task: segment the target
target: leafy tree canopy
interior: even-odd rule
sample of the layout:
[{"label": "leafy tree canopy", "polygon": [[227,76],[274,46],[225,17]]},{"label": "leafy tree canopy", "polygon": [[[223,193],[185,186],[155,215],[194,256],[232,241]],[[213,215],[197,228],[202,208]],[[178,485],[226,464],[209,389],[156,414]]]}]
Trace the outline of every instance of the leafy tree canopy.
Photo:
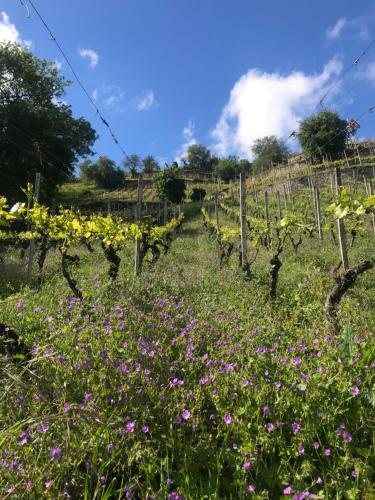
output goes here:
[{"label": "leafy tree canopy", "polygon": [[124,161],[123,162],[123,166],[129,173],[132,178],[136,178],[142,166],[142,163],[140,158],[138,154],[133,154],[131,155],[126,157]]},{"label": "leafy tree canopy", "polygon": [[212,159],[211,152],[204,145],[198,144],[193,144],[188,148],[187,159],[190,168],[197,171],[204,172],[211,172],[213,167],[212,164]]},{"label": "leafy tree canopy", "polygon": [[255,156],[255,159],[253,163],[253,169],[254,173],[270,169],[272,167],[272,163],[281,164],[286,162],[287,155],[289,154],[289,150],[285,142],[281,139],[273,135],[271,136],[267,136],[255,140],[251,148],[251,150]]},{"label": "leafy tree canopy", "polygon": [[157,161],[152,155],[149,155],[142,159],[143,168],[143,172],[146,173],[152,173],[158,171],[160,171],[160,167]]},{"label": "leafy tree canopy", "polygon": [[239,161],[237,157],[232,156],[220,159],[215,167],[214,173],[218,177],[227,183],[231,180],[235,179],[236,175],[238,175],[240,170],[239,167]]},{"label": "leafy tree canopy", "polygon": [[206,190],[202,188],[193,187],[190,197],[191,201],[200,201],[204,199],[206,195]]},{"label": "leafy tree canopy", "polygon": [[82,118],[74,119],[71,107],[62,101],[66,86],[71,83],[60,75],[53,62],[39,59],[24,47],[10,43],[0,44],[0,183],[2,192],[10,198],[18,198],[21,192],[20,187],[25,186],[28,181],[33,182],[37,171],[41,172],[41,199],[45,200],[52,197],[58,185],[72,177],[74,165],[80,157],[92,154],[91,148],[97,137],[89,122]]},{"label": "leafy tree canopy", "polygon": [[230,157],[218,159],[216,166],[215,164],[214,172],[216,176],[221,178],[224,182],[228,183],[230,180],[234,180],[236,176],[237,176],[242,172],[246,173],[250,173],[251,169],[251,164],[248,160],[244,159],[240,159],[235,156],[228,156]]},{"label": "leafy tree canopy", "polygon": [[179,203],[185,198],[185,194],[186,186],[185,180],[179,177],[180,173],[180,169],[175,166],[165,168],[156,175],[154,179],[154,183],[157,195],[161,200],[167,199],[173,203]]},{"label": "leafy tree canopy", "polygon": [[79,165],[81,176],[82,179],[89,182],[95,182],[98,187],[105,189],[115,189],[123,186],[124,178],[123,172],[116,166],[114,161],[105,156],[101,156],[94,164],[91,160],[86,160]]},{"label": "leafy tree canopy", "polygon": [[301,145],[304,155],[308,158],[319,161],[325,156],[335,159],[344,151],[350,134],[345,120],[341,119],[336,112],[329,110],[325,110],[302,121],[297,136]]}]

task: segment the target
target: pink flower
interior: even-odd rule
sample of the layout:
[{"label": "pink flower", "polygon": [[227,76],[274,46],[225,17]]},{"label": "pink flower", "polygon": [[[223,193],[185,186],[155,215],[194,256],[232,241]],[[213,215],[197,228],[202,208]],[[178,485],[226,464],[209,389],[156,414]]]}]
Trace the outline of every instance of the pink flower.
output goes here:
[{"label": "pink flower", "polygon": [[290,495],[292,492],[292,487],[290,486],[286,486],[288,487],[284,488],[283,493],[285,495]]},{"label": "pink flower", "polygon": [[256,488],[255,487],[254,485],[250,484],[249,483],[248,488],[249,493],[254,493]]},{"label": "pink flower", "polygon": [[144,433],[148,433],[149,431],[149,426],[148,424],[144,424],[142,427],[142,432]]},{"label": "pink flower", "polygon": [[325,449],[324,451],[324,455],[326,456],[330,456],[331,454],[331,450],[329,449]]},{"label": "pink flower", "polygon": [[133,433],[135,429],[135,423],[133,422],[128,422],[126,425],[126,431],[129,433]]},{"label": "pink flower", "polygon": [[251,467],[251,463],[247,461],[243,463],[242,467],[245,471],[249,469]]},{"label": "pink flower", "polygon": [[191,414],[189,410],[185,409],[182,413],[182,417],[184,420],[188,420],[190,418]]},{"label": "pink flower", "polygon": [[360,393],[360,389],[356,386],[354,386],[351,390],[352,394],[355,396],[359,395]]},{"label": "pink flower", "polygon": [[233,420],[231,415],[229,414],[225,414],[224,417],[224,422],[228,425],[230,425],[231,424]]}]

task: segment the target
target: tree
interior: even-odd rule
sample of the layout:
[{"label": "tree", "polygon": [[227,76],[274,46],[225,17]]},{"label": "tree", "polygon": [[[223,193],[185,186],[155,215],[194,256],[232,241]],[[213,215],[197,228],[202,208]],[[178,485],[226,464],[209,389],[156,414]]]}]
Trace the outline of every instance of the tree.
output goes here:
[{"label": "tree", "polygon": [[271,136],[267,136],[255,140],[251,148],[251,150],[256,157],[252,165],[253,172],[256,173],[272,168],[272,163],[281,164],[286,162],[287,155],[289,154],[289,149],[283,140],[273,135]]},{"label": "tree", "polygon": [[196,201],[200,201],[204,199],[206,195],[206,190],[202,188],[193,187],[190,197],[191,201],[196,202]]},{"label": "tree", "polygon": [[229,157],[220,159],[216,166],[214,171],[215,175],[219,177],[226,183],[227,183],[231,180],[235,179],[236,175],[238,175],[239,171],[239,161],[237,157],[231,156]]},{"label": "tree", "polygon": [[203,145],[199,144],[194,144],[189,146],[187,156],[187,161],[191,169],[200,172],[212,172],[212,159],[210,151]]},{"label": "tree", "polygon": [[325,110],[302,121],[297,136],[301,145],[304,155],[314,161],[321,160],[325,155],[335,159],[344,151],[350,134],[346,121],[342,119],[333,111],[329,110]]},{"label": "tree", "polygon": [[130,155],[126,157],[126,158],[123,162],[123,164],[124,168],[128,170],[132,178],[136,178],[137,175],[142,164],[139,155],[135,154]]},{"label": "tree", "polygon": [[157,195],[161,200],[167,199],[172,203],[180,203],[185,197],[186,184],[184,179],[179,178],[180,170],[178,167],[173,166],[169,167],[168,166],[157,174],[154,179],[154,183]]},{"label": "tree", "polygon": [[251,174],[252,170],[252,163],[251,163],[246,159],[241,159],[239,162],[239,168],[240,172],[242,172],[246,174]]},{"label": "tree", "polygon": [[160,171],[160,167],[157,161],[153,156],[149,155],[142,160],[143,168],[143,172],[146,173],[153,173],[157,171]]},{"label": "tree", "polygon": [[123,172],[116,166],[114,161],[105,156],[102,156],[94,163],[89,160],[82,162],[79,166],[81,174],[81,178],[90,182],[95,182],[98,187],[105,189],[115,189],[123,186],[124,178]]},{"label": "tree", "polygon": [[52,197],[58,185],[70,179],[74,170],[74,165],[80,157],[92,154],[91,148],[97,137],[89,122],[82,118],[74,119],[71,107],[62,101],[66,87],[71,83],[59,74],[59,71],[52,62],[39,59],[25,48],[16,44],[9,43],[0,45],[0,180],[1,192],[10,198],[17,198],[21,195],[20,187],[24,187],[29,182],[34,182],[35,172],[41,172],[41,199],[46,200]]}]

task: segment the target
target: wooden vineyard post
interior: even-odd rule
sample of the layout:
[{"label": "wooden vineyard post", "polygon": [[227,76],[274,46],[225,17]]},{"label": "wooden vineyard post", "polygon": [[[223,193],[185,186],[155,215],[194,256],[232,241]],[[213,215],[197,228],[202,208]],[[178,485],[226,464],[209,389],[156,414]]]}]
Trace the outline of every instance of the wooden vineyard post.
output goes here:
[{"label": "wooden vineyard post", "polygon": [[[137,199],[135,217],[136,215],[136,222],[140,222],[141,218],[143,186],[142,179],[142,174],[140,174],[138,180]],[[140,256],[141,244],[141,239],[137,238],[135,241],[135,276],[139,275],[141,268]]]},{"label": "wooden vineyard post", "polygon": [[[372,221],[373,231],[374,237],[375,235],[375,215],[373,212],[371,216],[372,217]],[[369,180],[369,196],[372,196],[373,192],[373,189],[371,180]]]},{"label": "wooden vineyard post", "polygon": [[[347,246],[346,231],[343,219],[337,219],[338,227],[338,231],[340,251],[341,258],[344,271],[346,271],[349,267],[348,257],[347,250]],[[341,171],[337,166],[335,169],[335,176],[336,194],[339,195],[341,183]]]},{"label": "wooden vineyard post", "polygon": [[316,196],[315,191],[316,189],[312,181],[311,188],[312,195],[313,201],[314,213],[314,217],[316,224],[318,224],[317,217],[317,211],[316,200]]},{"label": "wooden vineyard post", "polygon": [[219,195],[218,193],[215,193],[215,216],[217,228],[218,234],[220,237],[220,228],[219,211],[219,205],[218,201]]},{"label": "wooden vineyard post", "polygon": [[350,167],[347,155],[345,150],[344,149],[344,154],[348,169]]},{"label": "wooden vineyard post", "polygon": [[367,196],[370,196],[370,192],[369,187],[367,183],[366,177],[363,175],[364,184]]},{"label": "wooden vineyard post", "polygon": [[320,195],[319,188],[314,188],[315,203],[316,209],[316,216],[318,229],[319,237],[320,240],[323,240],[323,235],[321,217],[320,199]]},{"label": "wooden vineyard post", "polygon": [[[35,240],[33,237],[30,242],[28,259],[27,278],[27,284],[30,286],[32,278],[32,273],[33,259],[35,248]],[[38,201],[40,189],[40,183],[41,175],[38,171],[35,175],[35,179],[34,194],[35,200]]]},{"label": "wooden vineyard post", "polygon": [[256,190],[254,194],[255,198],[256,210],[256,215],[259,216],[259,205],[257,192]]},{"label": "wooden vineyard post", "polygon": [[246,213],[247,212],[246,208],[246,178],[245,173],[241,172],[240,175],[240,203],[241,225],[241,263],[243,268],[245,268],[247,264],[247,237],[246,230],[247,226]]},{"label": "wooden vineyard post", "polygon": [[167,200],[168,199],[164,198],[163,213],[163,224],[166,225],[168,220],[168,209]]},{"label": "wooden vineyard post", "polygon": [[288,210],[287,197],[286,189],[285,187],[285,183],[283,186],[284,196],[285,211],[286,210]]},{"label": "wooden vineyard post", "polygon": [[276,195],[277,193],[277,204],[278,206],[279,220],[283,219],[282,218],[282,214],[281,207],[280,194],[278,190],[277,189]]},{"label": "wooden vineyard post", "polygon": [[265,191],[265,217],[267,228],[267,245],[270,245],[270,231],[269,212],[269,202],[268,193],[269,192]]}]

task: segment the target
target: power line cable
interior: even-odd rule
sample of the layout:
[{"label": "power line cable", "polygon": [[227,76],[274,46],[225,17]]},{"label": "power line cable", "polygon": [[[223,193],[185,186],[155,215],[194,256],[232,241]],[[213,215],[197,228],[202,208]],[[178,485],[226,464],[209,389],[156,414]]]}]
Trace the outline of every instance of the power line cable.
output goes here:
[{"label": "power line cable", "polygon": [[[27,0],[49,34],[51,39],[56,45],[59,51],[68,65],[80,87],[91,103],[104,126],[106,126],[114,142],[119,148],[124,156],[129,159],[129,156],[124,149],[115,135],[109,123],[103,116],[101,112],[92,97],[83,84],[81,80],[74,69],[69,59],[65,53],[63,49],[50,28],[38,10],[35,6],[32,0]],[[23,0],[21,0],[22,4]]]},{"label": "power line cable", "polygon": [[320,105],[323,109],[323,103],[329,94],[338,84],[353,68],[357,67],[361,60],[375,43],[375,39],[374,38],[371,42],[361,53],[344,71],[332,84],[321,98],[318,103],[313,112],[314,114],[317,109]]},{"label": "power line cable", "polygon": [[[339,82],[343,80],[346,75],[354,68],[358,66],[361,60],[375,43],[375,38],[370,43],[361,53],[344,71],[331,85],[320,99],[310,116],[315,114],[320,105],[323,109],[323,103],[333,89],[337,86]],[[294,129],[289,136],[289,138],[297,139],[297,133]],[[366,110],[365,114],[368,112]]]}]

